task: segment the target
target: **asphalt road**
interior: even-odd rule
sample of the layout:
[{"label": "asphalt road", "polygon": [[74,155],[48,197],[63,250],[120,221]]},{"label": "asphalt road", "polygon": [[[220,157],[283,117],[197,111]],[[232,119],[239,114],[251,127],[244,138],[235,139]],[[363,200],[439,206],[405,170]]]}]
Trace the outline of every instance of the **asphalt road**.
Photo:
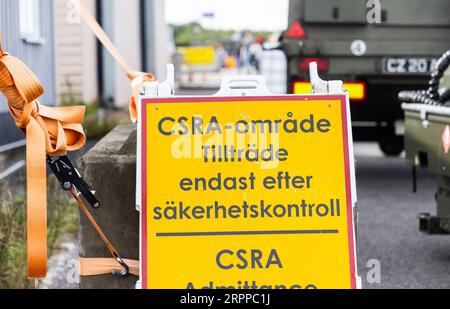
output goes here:
[{"label": "asphalt road", "polygon": [[[363,288],[450,288],[450,236],[428,236],[419,232],[417,214],[424,212],[435,213],[434,193],[436,189],[436,181],[433,175],[427,170],[418,170],[418,193],[412,193],[411,169],[402,157],[394,158],[388,158],[384,157],[375,143],[356,143],[355,147],[358,201],[358,224],[357,247],[358,272],[362,280]],[[380,283],[371,283],[366,279],[371,267],[367,267],[367,263],[374,259],[380,262]],[[181,90],[176,94],[191,95],[208,95],[214,93],[214,90]]]},{"label": "asphalt road", "polygon": [[[417,215],[422,212],[435,213],[434,193],[436,189],[436,179],[428,170],[418,170],[418,190],[416,194],[412,193],[411,169],[405,162],[403,158],[386,158],[379,153],[376,144],[355,144],[358,203],[358,225],[357,248],[358,268],[364,288],[450,288],[450,236],[428,236],[419,232]],[[379,260],[381,268],[381,283],[368,283],[367,278],[368,271],[367,262],[372,259]]]}]

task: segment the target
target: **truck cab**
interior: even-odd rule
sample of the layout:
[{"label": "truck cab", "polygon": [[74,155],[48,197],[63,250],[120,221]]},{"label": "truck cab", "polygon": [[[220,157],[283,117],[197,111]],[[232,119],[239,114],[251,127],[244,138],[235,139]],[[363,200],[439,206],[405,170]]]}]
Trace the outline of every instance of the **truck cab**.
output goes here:
[{"label": "truck cab", "polygon": [[335,79],[343,80],[351,101],[353,134],[356,141],[377,141],[385,155],[399,155],[403,150],[403,114],[397,95],[399,91],[411,89],[425,89],[435,62],[443,52],[450,48],[450,1],[446,0],[296,0],[290,0],[289,9],[289,27],[282,36],[282,48],[288,58],[288,88],[293,93],[310,93],[310,85],[308,81],[308,66],[311,61],[317,62],[320,75],[329,80]]}]

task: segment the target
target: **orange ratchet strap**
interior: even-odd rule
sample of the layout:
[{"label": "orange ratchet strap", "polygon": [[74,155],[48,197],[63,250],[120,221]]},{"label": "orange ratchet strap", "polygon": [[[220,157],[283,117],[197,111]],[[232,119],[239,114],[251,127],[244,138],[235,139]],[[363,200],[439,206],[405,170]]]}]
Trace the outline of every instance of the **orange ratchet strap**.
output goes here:
[{"label": "orange ratchet strap", "polygon": [[132,92],[132,96],[129,105],[130,116],[133,123],[137,122],[137,98],[143,87],[144,82],[153,81],[155,78],[153,74],[131,70],[128,64],[116,47],[112,42],[94,17],[87,8],[83,0],[73,0],[74,6],[77,10],[88,26],[102,44],[121,67],[131,82]]},{"label": "orange ratchet strap", "polygon": [[[78,106],[58,108],[41,105],[37,99],[44,91],[38,79],[28,67],[18,59],[3,51],[0,33],[0,90],[7,99],[10,112],[13,117],[18,128],[26,133],[27,187],[27,236],[28,278],[33,279],[46,278],[47,246],[47,198],[46,175],[46,158],[62,157],[66,155],[67,151],[78,150],[85,144],[86,139],[82,125],[84,117],[85,106]],[[80,259],[80,275],[87,275],[111,274],[123,277],[129,274],[139,275],[139,261],[122,259],[118,252],[104,234],[83,203],[73,185],[71,184],[70,192],[93,225],[99,235],[105,243],[113,258]]]},{"label": "orange ratchet strap", "polygon": [[47,245],[46,238],[47,211],[46,168],[46,155],[59,156],[65,155],[67,151],[80,149],[85,143],[86,138],[82,126],[85,108],[80,106],[58,108],[54,107],[48,107],[39,103],[38,99],[44,92],[40,82],[30,69],[21,61],[3,51],[1,44],[1,34],[0,37],[0,90],[7,99],[9,110],[17,125],[26,135],[27,203],[27,239],[28,261],[28,278],[44,278],[46,274]]},{"label": "orange ratchet strap", "polygon": [[72,188],[70,192],[77,202],[80,208],[85,214],[88,219],[103,241],[114,259],[108,258],[79,258],[79,274],[82,276],[90,276],[108,274],[112,274],[121,277],[131,274],[139,276],[139,261],[126,259],[122,259],[118,252],[105,235],[80,198],[76,191]]}]

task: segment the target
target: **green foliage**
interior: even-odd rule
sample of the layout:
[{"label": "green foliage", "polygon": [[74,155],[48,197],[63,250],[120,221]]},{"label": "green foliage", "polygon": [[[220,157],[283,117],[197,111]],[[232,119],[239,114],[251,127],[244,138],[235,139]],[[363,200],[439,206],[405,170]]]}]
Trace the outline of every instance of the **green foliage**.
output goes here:
[{"label": "green foliage", "polygon": [[[18,192],[12,192],[10,187],[3,182],[0,187],[0,288],[28,288],[32,287],[33,282],[27,279],[26,229],[26,213],[25,196]],[[76,205],[65,192],[61,190],[53,176],[49,177],[48,196],[48,215],[47,232],[48,256],[51,256],[54,247],[59,237],[68,233],[76,233],[78,229],[78,213]]]},{"label": "green foliage", "polygon": [[102,108],[99,101],[95,101],[87,104],[79,100],[77,100],[76,96],[70,93],[67,93],[61,96],[62,100],[62,106],[86,106],[86,111],[83,126],[88,139],[100,139],[108,133],[113,129],[119,124],[127,123],[129,121],[128,114],[118,111],[108,111]]},{"label": "green foliage", "polygon": [[176,46],[183,45],[208,44],[213,44],[222,42],[231,39],[233,35],[234,31],[224,30],[216,30],[204,29],[200,24],[196,23],[188,23],[190,24],[178,25],[174,26],[174,37]]},{"label": "green foliage", "polygon": [[100,109],[92,104],[87,108],[83,126],[88,138],[91,139],[100,139],[114,129],[117,125],[129,122],[129,117],[127,113],[116,112],[112,111],[108,111]]},{"label": "green foliage", "polygon": [[[174,32],[174,41],[177,46],[200,45],[211,45],[220,44],[232,40],[234,35],[237,31],[229,30],[221,30],[205,29],[198,23],[191,23],[180,25],[172,25]],[[266,40],[270,37],[271,33],[266,31],[259,31],[255,32],[250,32],[254,38],[262,37]]]}]

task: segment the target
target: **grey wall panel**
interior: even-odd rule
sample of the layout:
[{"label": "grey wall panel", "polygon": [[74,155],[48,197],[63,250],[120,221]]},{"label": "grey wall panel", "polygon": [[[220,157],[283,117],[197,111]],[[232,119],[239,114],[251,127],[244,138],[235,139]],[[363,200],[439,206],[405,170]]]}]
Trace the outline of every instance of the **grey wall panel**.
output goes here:
[{"label": "grey wall panel", "polygon": [[[55,91],[54,55],[53,26],[53,7],[52,0],[39,0],[41,4],[40,12],[41,20],[42,37],[46,40],[44,44],[31,44],[27,43],[20,38],[19,23],[19,1],[15,0],[0,0],[0,31],[3,37],[3,43],[4,49],[19,58],[27,64],[37,76],[41,82],[45,90],[45,94],[40,98],[41,102],[48,105],[52,105],[56,102]],[[7,109],[3,96],[0,100],[0,112],[5,112]]]},{"label": "grey wall panel", "polygon": [[[45,44],[31,44],[27,43],[20,38],[19,23],[19,1],[15,0],[0,0],[0,32],[2,33],[4,49],[20,59],[30,67],[40,80],[45,90],[45,94],[39,100],[44,104],[53,106],[56,101],[54,58],[53,21],[53,5],[52,0],[39,0],[41,4],[40,11],[42,36],[45,40]],[[17,130],[13,121],[8,112],[6,101],[2,95],[0,95],[0,132],[2,132],[0,140],[1,145],[23,138],[23,134]]]},{"label": "grey wall panel", "polygon": [[[115,80],[115,72],[116,64],[114,59],[107,50],[103,47],[101,47],[101,66],[100,64],[101,70],[100,74],[101,78],[100,82],[101,84],[101,97],[102,103],[108,106],[114,106],[115,102],[116,87]],[[100,0],[100,16],[101,24],[105,32],[111,39],[114,43],[114,22],[113,18],[114,14],[114,2],[110,0]]]}]

